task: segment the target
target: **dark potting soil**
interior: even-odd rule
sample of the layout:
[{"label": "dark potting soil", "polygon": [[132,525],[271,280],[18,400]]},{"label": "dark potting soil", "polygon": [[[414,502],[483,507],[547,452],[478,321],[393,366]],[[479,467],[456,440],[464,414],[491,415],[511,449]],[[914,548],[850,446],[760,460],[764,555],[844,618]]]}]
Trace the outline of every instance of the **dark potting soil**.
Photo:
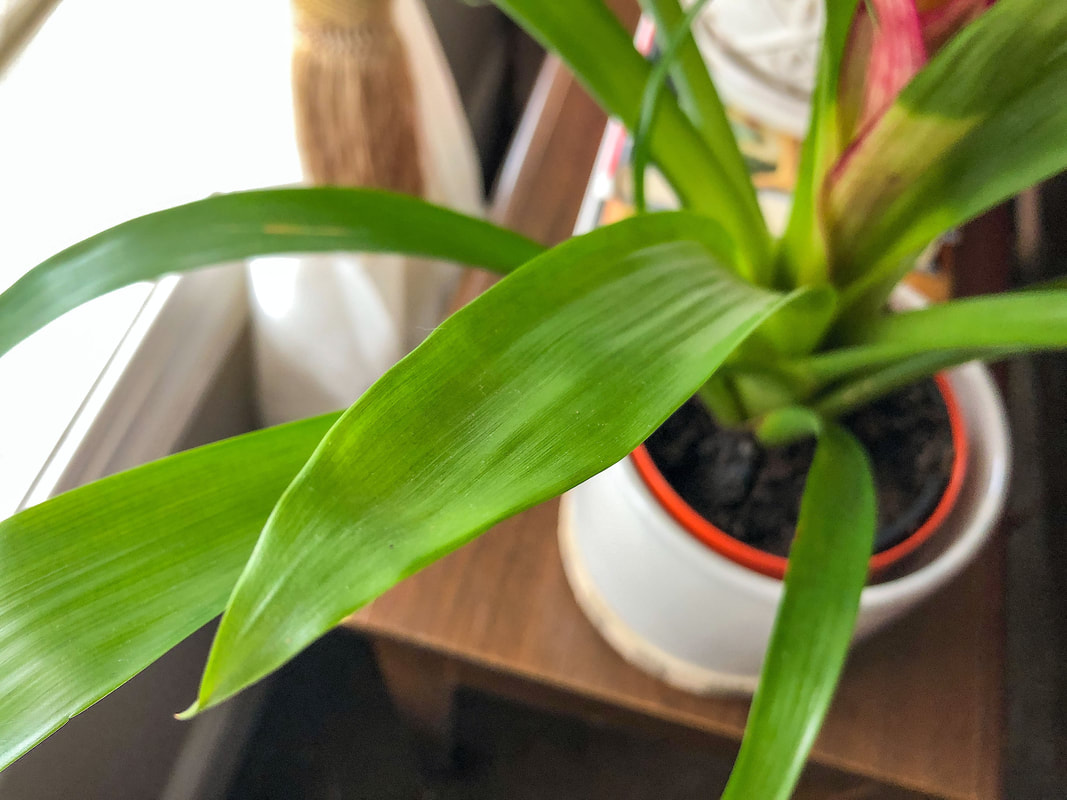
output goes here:
[{"label": "dark potting soil", "polygon": [[[674,414],[645,442],[653,461],[677,493],[703,517],[731,536],[772,554],[787,556],[794,534],[805,478],[814,454],[813,440],[777,447],[763,447],[751,433],[718,427],[700,400],[692,398]],[[878,506],[878,526],[874,552],[886,550],[915,532],[934,510],[949,481],[954,451],[947,409],[934,380],[929,379],[894,392],[841,420],[865,446],[874,467]]]}]

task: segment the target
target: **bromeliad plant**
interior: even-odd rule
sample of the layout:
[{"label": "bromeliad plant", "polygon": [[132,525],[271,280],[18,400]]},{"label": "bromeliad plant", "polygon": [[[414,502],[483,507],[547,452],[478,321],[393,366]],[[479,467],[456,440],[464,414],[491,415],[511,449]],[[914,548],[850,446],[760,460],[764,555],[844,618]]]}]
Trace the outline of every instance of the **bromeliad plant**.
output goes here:
[{"label": "bromeliad plant", "polygon": [[[830,0],[812,118],[789,227],[779,240],[769,235],[720,102],[674,0],[647,0],[670,57],[654,72],[600,0],[498,0],[498,5],[567,62],[607,109],[638,131],[638,145],[672,182],[686,211],[640,215],[546,250],[516,234],[403,196],[337,188],[283,189],[220,196],[137,219],[95,236],[45,261],[0,296],[0,353],[74,306],[127,283],[264,253],[344,250],[403,252],[483,266],[507,275],[493,289],[451,317],[344,413],[273,428],[180,454],[62,495],[0,523],[0,763],[8,763],[219,613],[224,612],[192,714],[221,702],[282,664],[347,615],[404,578],[506,517],[574,486],[626,455],[693,393],[701,389],[722,423],[750,426],[768,440],[818,436],[778,618],[738,761],[725,795],[731,798],[781,798],[790,793],[828,705],[845,656],[875,528],[874,492],[866,455],[834,417],[898,385],[959,362],[1067,345],[1067,291],[1055,288],[964,300],[896,315],[885,310],[887,295],[919,251],[941,234],[1067,165],[1067,4],[1041,0],[906,0]],[[658,90],[669,66],[678,96]]]}]

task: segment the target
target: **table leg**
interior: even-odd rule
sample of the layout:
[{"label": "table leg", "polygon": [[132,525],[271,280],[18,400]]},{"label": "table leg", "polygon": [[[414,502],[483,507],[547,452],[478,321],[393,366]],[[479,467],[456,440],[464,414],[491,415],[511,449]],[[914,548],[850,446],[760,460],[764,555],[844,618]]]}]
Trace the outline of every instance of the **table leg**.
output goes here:
[{"label": "table leg", "polygon": [[452,660],[417,647],[377,637],[372,643],[379,669],[392,702],[412,732],[416,753],[422,767],[433,774],[453,767],[452,700],[458,677],[458,667]]}]

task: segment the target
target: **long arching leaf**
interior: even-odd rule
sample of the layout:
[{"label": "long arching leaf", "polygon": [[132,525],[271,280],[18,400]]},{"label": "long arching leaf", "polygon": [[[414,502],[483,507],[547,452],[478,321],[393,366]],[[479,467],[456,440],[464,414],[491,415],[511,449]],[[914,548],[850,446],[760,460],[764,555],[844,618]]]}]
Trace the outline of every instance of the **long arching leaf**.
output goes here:
[{"label": "long arching leaf", "polygon": [[[495,4],[551,50],[559,54],[607,112],[619,117],[632,131],[638,123],[643,91],[652,70],[648,63],[634,48],[632,40],[602,0],[494,0]],[[663,96],[649,140],[652,157],[682,198],[685,208],[706,214],[722,224],[737,245],[748,272],[759,269],[769,260],[771,244],[751,183],[734,181],[729,163],[735,156],[721,157],[710,149],[672,96]]]},{"label": "long arching leaf", "polygon": [[478,219],[435,206],[412,197],[375,190],[321,187],[275,189],[219,195],[128,221],[70,247],[37,266],[0,295],[0,355],[50,321],[81,304],[122,286],[168,274],[263,254],[342,251],[402,253],[453,261],[507,273],[544,249],[520,235]]},{"label": "long arching leaf", "polygon": [[[740,151],[725,109],[694,38],[690,36],[680,47],[677,62],[671,68],[672,80],[677,88],[681,107],[693,121],[710,149],[716,153],[734,182],[746,192],[751,186],[751,178]],[[658,34],[677,29],[685,14],[677,0],[642,0],[642,7],[654,18]]]},{"label": "long arching leaf", "polygon": [[[648,81],[644,88],[638,122],[633,131],[632,157],[634,202],[639,214],[646,211],[644,184],[645,173],[648,165],[649,136],[663,95],[667,86],[668,74],[676,74],[682,51],[695,47],[690,28],[709,0],[695,0],[676,25],[661,28],[658,32],[661,50],[657,61],[652,68]],[[738,162],[743,164],[732,133],[728,131],[730,136],[723,144],[731,151],[738,153]],[[744,180],[749,182],[748,173],[744,173]],[[722,117],[725,123],[725,111]]]},{"label": "long arching leaf", "polygon": [[1067,291],[1060,289],[1035,289],[951,301],[912,311],[883,315],[854,331],[840,346],[785,366],[799,377],[816,385],[824,385],[841,378],[850,378],[907,359],[940,351],[969,351],[982,357],[1067,348]]},{"label": "long arching leaf", "polygon": [[827,248],[817,215],[818,190],[831,166],[843,148],[837,102],[841,63],[848,41],[849,28],[860,0],[835,0],[825,4],[826,19],[818,64],[817,82],[812,101],[812,115],[803,148],[788,226],[780,247],[778,262],[780,271],[779,280],[786,285],[810,284],[825,281],[827,268]]},{"label": "long arching leaf", "polygon": [[279,666],[350,613],[412,573],[483,532],[495,522],[573,486],[621,458],[649,434],[708,378],[722,360],[788,298],[741,282],[727,265],[733,251],[722,232],[700,216],[675,213],[643,215],[574,239],[525,265],[440,326],[423,344],[376,383],[337,423],[277,506],[235,590],[216,638],[194,711],[214,705]]},{"label": "long arching leaf", "polygon": [[8,764],[82,710],[135,675],[221,611],[275,502],[336,418],[337,414],[267,430],[185,452],[102,480],[47,501],[0,523],[0,769]]},{"label": "long arching leaf", "polygon": [[850,433],[831,422],[823,426],[803,495],[796,539],[790,553],[783,595],[737,761],[722,800],[788,800],[831,702],[852,636],[876,526],[874,485],[869,464],[863,449]]},{"label": "long arching leaf", "polygon": [[835,284],[890,287],[897,270],[907,268],[907,259],[938,236],[1040,180],[1067,168],[1067,110],[1063,88],[1067,83],[1067,3],[1044,0],[1001,0],[957,35],[919,72],[875,126],[844,156],[831,177],[826,198],[826,222],[831,243]]}]

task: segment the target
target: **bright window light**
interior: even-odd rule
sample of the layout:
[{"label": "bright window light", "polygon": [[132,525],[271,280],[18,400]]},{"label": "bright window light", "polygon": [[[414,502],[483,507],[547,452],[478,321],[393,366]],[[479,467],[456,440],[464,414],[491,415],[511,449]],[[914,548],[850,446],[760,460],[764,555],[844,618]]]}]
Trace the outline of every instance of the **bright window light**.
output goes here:
[{"label": "bright window light", "polygon": [[[0,82],[0,290],[36,263],[76,241],[132,217],[220,192],[298,182],[300,171],[293,130],[289,76],[291,28],[289,0],[64,0]],[[10,513],[28,488],[147,295],[147,286],[125,289],[66,316],[0,360],[0,514]]]}]

